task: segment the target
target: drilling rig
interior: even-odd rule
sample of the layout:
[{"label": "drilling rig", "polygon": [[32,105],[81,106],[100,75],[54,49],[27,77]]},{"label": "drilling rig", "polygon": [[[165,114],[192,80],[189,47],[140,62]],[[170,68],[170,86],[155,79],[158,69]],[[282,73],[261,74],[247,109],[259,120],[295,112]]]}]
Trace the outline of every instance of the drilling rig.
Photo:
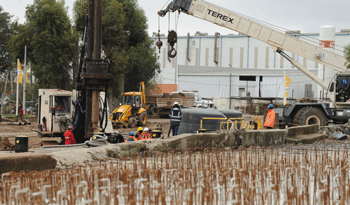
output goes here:
[{"label": "drilling rig", "polygon": [[[109,72],[110,64],[109,60],[101,59],[102,43],[102,6],[103,0],[89,0],[89,4],[88,15],[86,15],[86,23],[83,38],[83,44],[80,55],[80,60],[77,71],[77,74],[75,78],[75,87],[79,94],[75,104],[82,109],[76,109],[79,117],[76,117],[75,123],[77,126],[76,131],[76,138],[77,142],[83,142],[92,137],[93,133],[101,131],[103,132],[107,125],[108,114],[107,111],[107,98],[108,84],[112,78],[112,76]],[[100,104],[100,92],[105,90],[106,95],[101,108]],[[105,125],[103,125],[103,120],[100,119],[105,119]]]}]

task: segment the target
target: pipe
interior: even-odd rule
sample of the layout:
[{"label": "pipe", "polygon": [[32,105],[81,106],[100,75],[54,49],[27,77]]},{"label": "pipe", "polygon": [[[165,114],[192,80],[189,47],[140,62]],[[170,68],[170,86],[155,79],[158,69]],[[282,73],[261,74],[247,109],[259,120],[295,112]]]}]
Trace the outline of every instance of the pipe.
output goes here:
[{"label": "pipe", "polygon": [[231,91],[232,83],[232,74],[230,74],[230,81],[229,94],[229,108],[231,111],[231,97],[232,89]]},{"label": "pipe", "polygon": [[187,35],[187,47],[186,54],[188,62],[190,62],[191,61],[189,56],[190,48],[189,50],[190,44],[190,37],[191,39],[190,34],[189,32]]},{"label": "pipe", "polygon": [[221,35],[217,32],[215,33],[214,44],[214,62],[217,66],[218,63],[217,56],[217,41],[218,35]]}]

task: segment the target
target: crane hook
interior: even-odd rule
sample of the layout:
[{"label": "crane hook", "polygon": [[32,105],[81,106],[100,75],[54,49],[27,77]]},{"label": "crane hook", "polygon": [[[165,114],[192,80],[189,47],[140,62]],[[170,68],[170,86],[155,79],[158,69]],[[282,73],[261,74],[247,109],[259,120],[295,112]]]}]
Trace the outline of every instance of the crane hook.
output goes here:
[{"label": "crane hook", "polygon": [[168,55],[170,58],[174,58],[176,56],[177,52],[174,47],[174,44],[177,43],[177,33],[173,30],[171,30],[168,34],[168,42],[171,47],[171,48],[168,53]]}]

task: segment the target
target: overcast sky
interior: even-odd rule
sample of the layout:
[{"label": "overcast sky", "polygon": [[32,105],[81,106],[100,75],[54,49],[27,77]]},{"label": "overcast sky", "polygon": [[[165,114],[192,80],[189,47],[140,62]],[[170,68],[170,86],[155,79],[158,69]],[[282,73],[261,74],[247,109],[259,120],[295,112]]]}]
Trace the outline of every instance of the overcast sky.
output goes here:
[{"label": "overcast sky", "polygon": [[[319,32],[320,26],[327,25],[331,25],[335,26],[338,33],[341,29],[350,29],[349,12],[350,4],[350,0],[294,0],[290,1],[272,0],[234,0],[206,0],[217,5],[243,14],[262,21],[291,30],[300,30],[305,33]],[[223,36],[232,32],[232,31],[182,13],[180,16],[177,30],[180,35],[187,35],[188,31],[192,35],[197,31],[205,32],[211,35],[218,31]],[[149,28],[148,33],[151,34],[158,31],[158,20],[157,11],[163,8],[168,0],[138,0],[140,7],[145,11],[148,21]],[[4,10],[19,19],[20,24],[25,21],[25,10],[26,6],[33,3],[33,0],[0,0]],[[168,18],[165,17],[161,19],[161,33],[165,33],[168,29]],[[72,13],[73,3],[77,0],[65,0],[69,15],[72,20]],[[175,18],[173,13],[171,16],[171,29],[175,29]]]}]

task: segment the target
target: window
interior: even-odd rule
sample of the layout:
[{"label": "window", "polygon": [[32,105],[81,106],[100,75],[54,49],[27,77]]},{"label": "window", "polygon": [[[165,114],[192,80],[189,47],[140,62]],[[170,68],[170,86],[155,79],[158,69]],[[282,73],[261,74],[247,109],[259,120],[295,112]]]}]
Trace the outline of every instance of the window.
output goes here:
[{"label": "window", "polygon": [[68,96],[55,96],[54,99],[55,99],[55,103],[54,108],[55,106],[55,112],[58,113],[70,113],[70,107],[71,103],[70,102],[70,97]]}]

